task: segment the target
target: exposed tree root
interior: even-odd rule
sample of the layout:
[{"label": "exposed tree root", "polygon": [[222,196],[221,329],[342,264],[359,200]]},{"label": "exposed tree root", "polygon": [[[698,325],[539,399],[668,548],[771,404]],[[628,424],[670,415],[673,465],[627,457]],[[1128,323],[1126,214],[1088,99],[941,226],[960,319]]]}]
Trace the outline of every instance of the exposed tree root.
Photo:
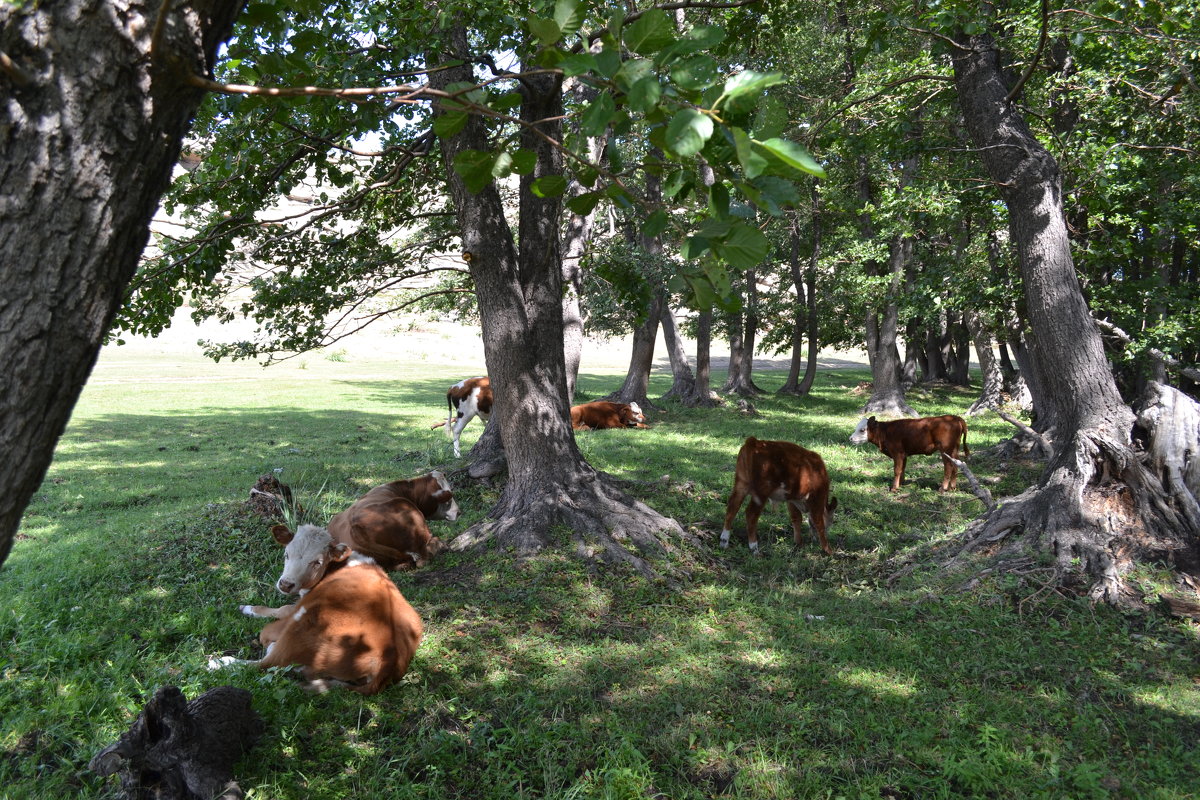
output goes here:
[{"label": "exposed tree root", "polygon": [[677,521],[660,514],[618,488],[613,480],[599,472],[570,482],[543,486],[515,498],[510,497],[511,486],[492,513],[496,520],[476,525],[456,537],[450,544],[451,549],[462,551],[492,543],[501,548],[511,547],[520,555],[530,555],[552,544],[554,527],[562,526],[569,530],[576,554],[587,561],[600,561],[610,564],[628,564],[647,579],[665,579],[673,584],[671,577],[662,575],[648,562],[678,551],[674,539],[688,538]]}]

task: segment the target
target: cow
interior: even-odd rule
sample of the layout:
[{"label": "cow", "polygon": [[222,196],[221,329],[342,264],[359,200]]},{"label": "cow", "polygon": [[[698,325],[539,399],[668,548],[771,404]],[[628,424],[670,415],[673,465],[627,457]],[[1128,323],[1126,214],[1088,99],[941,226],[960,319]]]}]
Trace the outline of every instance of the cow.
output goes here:
[{"label": "cow", "polygon": [[[252,664],[262,669],[299,665],[308,689],[324,692],[332,685],[341,685],[364,695],[373,695],[404,675],[424,633],[421,619],[383,569],[370,558],[332,540],[323,529],[304,524],[296,534],[297,538],[312,534],[312,528],[323,534],[324,549],[314,554],[317,568],[306,571],[303,582],[287,585],[285,593],[300,592],[297,603],[276,608],[243,605],[238,608],[247,616],[275,619],[261,630],[259,639],[267,651],[258,661],[245,661],[226,656],[209,662],[211,670],[238,663]],[[282,578],[278,588],[285,590]]]},{"label": "cow", "polygon": [[648,428],[645,417],[637,403],[626,404],[606,401],[595,401],[571,407],[570,412],[571,421],[573,430],[625,428]]},{"label": "cow", "polygon": [[[420,568],[446,547],[441,540],[431,534],[426,523],[427,519],[456,519],[459,512],[449,485],[441,473],[435,471],[429,475],[409,480],[399,480],[373,488],[349,507],[330,518],[327,528],[303,526],[294,534],[286,525],[276,525],[271,530],[273,537],[286,548],[284,566],[279,585],[280,591],[290,592],[286,585],[299,583],[302,571],[312,564],[312,553],[319,552],[323,546],[323,536],[371,558],[385,570]],[[311,537],[322,541],[309,545],[307,539]]]},{"label": "cow", "polygon": [[720,542],[722,548],[728,548],[732,523],[745,498],[751,498],[745,513],[748,541],[751,552],[758,552],[757,525],[759,517],[768,501],[786,502],[793,529],[795,545],[802,545],[803,511],[807,510],[812,527],[824,552],[832,556],[826,533],[837,505],[836,498],[831,497],[829,479],[825,465],[820,455],[790,442],[763,440],[748,436],[739,452],[736,463],[733,489],[728,501]]},{"label": "cow", "polygon": [[460,433],[475,416],[479,416],[486,425],[490,414],[494,398],[489,378],[481,376],[462,380],[450,387],[447,392],[448,416],[446,422],[432,427],[446,426],[447,435],[452,438],[455,458],[460,456]]},{"label": "cow", "polygon": [[944,473],[939,491],[957,490],[958,467],[946,457],[957,458],[960,440],[965,458],[971,455],[966,441],[967,425],[963,418],[953,414],[913,419],[909,418],[878,422],[874,416],[861,420],[850,437],[851,442],[857,444],[868,442],[876,444],[880,451],[894,460],[894,476],[890,491],[895,492],[900,489],[908,455],[927,455],[937,452],[943,453]]}]

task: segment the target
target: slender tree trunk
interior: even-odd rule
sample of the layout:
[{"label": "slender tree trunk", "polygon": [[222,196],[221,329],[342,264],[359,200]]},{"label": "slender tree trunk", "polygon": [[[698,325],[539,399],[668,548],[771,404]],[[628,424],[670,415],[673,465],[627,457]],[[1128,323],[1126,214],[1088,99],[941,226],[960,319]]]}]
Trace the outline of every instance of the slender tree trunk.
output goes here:
[{"label": "slender tree trunk", "polygon": [[901,381],[901,361],[897,345],[897,331],[899,306],[896,298],[907,261],[911,257],[912,239],[905,237],[895,237],[890,244],[889,268],[891,280],[881,313],[874,311],[868,312],[867,327],[867,342],[873,380],[871,397],[860,413],[866,415],[917,416],[916,412],[906,402]]},{"label": "slender tree trunk", "polygon": [[650,301],[644,321],[634,330],[630,363],[626,377],[621,388],[608,397],[613,400],[624,403],[637,403],[645,409],[656,407],[648,400],[648,384],[653,365],[653,357],[664,304],[662,292],[655,292]]},{"label": "slender tree trunk", "polygon": [[763,393],[754,383],[752,375],[754,350],[757,326],[757,296],[756,271],[750,268],[745,274],[747,300],[744,311],[730,316],[730,354],[727,380],[721,389],[721,393],[748,396]]},{"label": "slender tree trunk", "polygon": [[806,364],[804,377],[797,391],[797,395],[804,396],[810,392],[815,380],[818,356],[820,349],[819,324],[816,295],[817,270],[820,251],[820,234],[818,196],[814,185],[814,239],[813,254],[809,260],[806,279],[806,286],[808,333],[808,343]]},{"label": "slender tree trunk", "polygon": [[790,218],[789,235],[790,245],[789,268],[796,295],[792,333],[791,355],[788,374],[783,385],[776,391],[780,394],[798,394],[799,380],[802,361],[803,335],[806,322],[806,313],[807,307],[804,275],[800,265],[800,238],[797,216],[793,213]]},{"label": "slender tree trunk", "polygon": [[714,394],[711,389],[711,359],[710,354],[713,313],[711,309],[704,309],[698,312],[697,320],[696,355],[696,389],[699,394],[715,404],[720,401],[714,399]]},{"label": "slender tree trunk", "polygon": [[[163,12],[160,3],[110,0],[102,6],[79,0],[0,4],[0,51],[12,61],[0,74],[0,124],[5,148],[0,170],[0,359],[0,527],[0,564],[7,557],[24,509],[41,482],[149,236],[149,226],[203,93],[182,82],[186,73],[207,77],[243,3],[239,0],[197,0],[176,11]],[[162,12],[168,22],[158,42],[152,42],[153,20]]]},{"label": "slender tree trunk", "polygon": [[944,325],[944,312],[939,312],[930,323],[926,331],[925,353],[928,366],[925,375],[925,382],[941,382],[946,380],[947,373],[944,354],[943,344],[946,340]]},{"label": "slender tree trunk", "polygon": [[904,360],[901,370],[901,384],[906,391],[917,383],[925,374],[928,362],[921,342],[922,334],[919,320],[915,318],[908,321],[905,330],[905,341]]},{"label": "slender tree trunk", "polygon": [[[545,140],[561,140],[562,92],[559,75],[528,75],[522,82],[522,147],[536,153],[535,169],[522,177],[519,195],[519,253],[505,216],[505,206],[494,183],[473,194],[454,170],[447,169],[447,183],[477,292],[488,372],[496,395],[490,425],[497,424],[508,462],[508,478],[498,503],[489,513],[497,521],[479,524],[457,537],[451,546],[459,550],[493,540],[525,554],[549,545],[554,526],[570,528],[577,554],[630,564],[645,576],[656,574],[641,556],[660,554],[672,545],[660,532],[682,533],[679,525],[628,496],[584,461],[577,447],[569,421],[562,310],[562,267],[559,247],[560,197],[536,197],[529,185],[538,178],[561,173],[561,152]],[[450,32],[445,57],[430,57],[431,67],[452,58],[463,62],[430,72],[430,85],[441,90],[455,82],[472,80],[466,33],[460,28]],[[480,119],[472,116],[458,134],[440,140],[444,162],[450,165],[464,149],[486,150],[486,132]]]},{"label": "slender tree trunk", "polygon": [[673,385],[662,398],[675,400],[685,407],[693,407],[711,405],[711,400],[699,393],[695,376],[692,371],[674,312],[670,307],[669,301],[664,297],[660,316],[665,344],[667,348],[673,375]]},{"label": "slender tree trunk", "polygon": [[1180,503],[1138,459],[1131,446],[1132,410],[1121,400],[1097,330],[1089,314],[1073,265],[1062,201],[1061,178],[1056,161],[1031,132],[1019,108],[1012,102],[1001,66],[1001,57],[990,34],[968,35],[960,32],[952,62],[960,106],[974,145],[1008,208],[1010,235],[1018,256],[1031,332],[1033,370],[1043,391],[1034,399],[1048,410],[1054,422],[1054,457],[1037,487],[982,517],[964,535],[963,554],[1005,539],[1008,551],[1033,549],[1052,554],[1062,580],[1082,569],[1093,581],[1091,596],[1116,603],[1140,604],[1140,593],[1122,577],[1137,559],[1158,556],[1182,535],[1189,547],[1195,547],[1200,531],[1179,511]]},{"label": "slender tree trunk", "polygon": [[970,383],[969,373],[970,363],[970,347],[972,335],[967,324],[961,319],[955,318],[951,325],[951,329],[954,346],[954,355],[953,366],[949,373],[950,382],[956,386],[969,387]]}]

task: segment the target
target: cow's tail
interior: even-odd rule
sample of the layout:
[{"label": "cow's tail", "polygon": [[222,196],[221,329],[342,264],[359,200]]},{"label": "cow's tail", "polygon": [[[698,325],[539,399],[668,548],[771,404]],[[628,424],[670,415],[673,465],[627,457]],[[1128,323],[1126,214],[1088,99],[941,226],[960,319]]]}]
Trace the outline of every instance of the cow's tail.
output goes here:
[{"label": "cow's tail", "polygon": [[964,460],[970,456],[969,448],[967,442],[967,426],[965,420],[961,420],[962,427],[961,436],[961,442],[964,456]]},{"label": "cow's tail", "polygon": [[455,412],[455,405],[451,393],[448,392],[446,396],[448,408],[448,415],[446,423],[446,432],[448,437],[453,438],[453,428]]}]

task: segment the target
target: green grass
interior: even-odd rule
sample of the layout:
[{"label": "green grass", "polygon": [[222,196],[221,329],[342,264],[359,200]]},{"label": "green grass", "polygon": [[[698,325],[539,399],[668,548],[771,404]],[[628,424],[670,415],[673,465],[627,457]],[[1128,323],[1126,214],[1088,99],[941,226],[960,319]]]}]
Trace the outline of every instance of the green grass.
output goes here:
[{"label": "green grass", "polygon": [[[944,541],[978,513],[981,504],[968,492],[940,495],[940,462],[914,457],[902,493],[889,495],[890,460],[846,441],[864,398],[852,392],[866,371],[823,371],[811,398],[755,398],[760,417],[727,409],[651,412],[652,430],[581,433],[580,445],[592,463],[630,482],[638,497],[679,520],[701,540],[680,566],[689,572],[679,592],[612,567],[596,571],[554,549],[519,564],[508,552],[443,553],[427,569],[393,576],[426,622],[427,635],[405,680],[371,699],[344,692],[307,696],[286,674],[205,670],[207,656],[226,651],[255,658],[258,622],[236,613],[240,602],[272,602],[281,557],[263,522],[241,508],[257,476],[277,468],[315,517],[334,513],[371,485],[453,463],[447,437],[428,426],[442,417],[446,386],[479,370],[367,362],[343,353],[270,368],[130,356],[104,361],[84,394],[0,577],[0,796],[7,798],[115,797],[114,786],[86,771],[87,759],[123,731],[151,691],[175,683],[191,696],[225,682],[250,689],[268,733],[236,771],[251,798],[939,798],[1182,798],[1200,795],[1200,651],[1196,627],[1148,615],[1130,617],[1049,592],[1015,579],[982,583],[969,592],[948,591],[962,580],[925,575],[889,587],[887,559]],[[825,557],[811,540],[796,550],[783,509],[768,510],[759,529],[764,555],[748,555],[740,515],[730,550],[715,547],[737,450],[746,435],[794,440],[823,454],[840,504],[830,534],[836,557]],[[972,467],[997,495],[1018,491],[1037,473],[1032,465],[1001,467],[984,452],[1009,434],[1007,423],[988,418],[969,421]],[[433,525],[447,539],[483,517],[499,490],[462,484],[459,521]],[[908,396],[921,413],[961,412],[974,398],[969,392],[940,389]],[[620,375],[583,375],[580,392],[597,397],[619,386]],[[483,428],[474,422],[462,436],[465,451]],[[773,390],[783,375],[759,373],[760,383]],[[654,376],[652,397],[670,386],[666,376]]]}]

